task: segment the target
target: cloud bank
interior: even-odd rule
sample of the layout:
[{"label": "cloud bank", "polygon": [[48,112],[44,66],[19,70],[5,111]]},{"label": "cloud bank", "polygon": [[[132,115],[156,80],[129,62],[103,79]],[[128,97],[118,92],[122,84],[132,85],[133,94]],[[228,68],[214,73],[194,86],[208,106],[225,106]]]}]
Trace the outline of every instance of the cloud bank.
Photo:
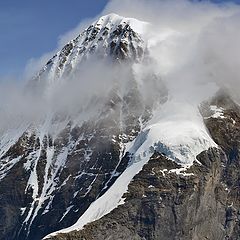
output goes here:
[{"label": "cloud bank", "polygon": [[[111,0],[100,15],[105,15],[113,12],[125,17],[132,17],[144,22],[148,22],[149,26],[143,38],[147,41],[149,56],[152,60],[149,64],[134,64],[133,70],[142,92],[143,97],[148,100],[151,95],[157,94],[158,88],[153,89],[153,83],[142,77],[151,73],[155,74],[159,80],[167,86],[170,94],[180,101],[188,101],[198,104],[216,91],[216,85],[227,89],[238,102],[238,93],[240,89],[239,71],[240,67],[240,31],[240,7],[232,3],[224,4],[215,4],[208,2],[200,2],[181,0],[158,1],[154,0]],[[115,84],[124,84],[123,89],[127,89],[127,83],[128,75],[124,73],[116,80],[115,76],[119,74],[119,69],[110,69],[108,63],[95,61],[92,58],[92,62],[89,61],[82,65],[73,79],[68,79],[63,83],[56,85],[51,97],[36,96],[26,91],[25,87],[14,82],[1,84],[0,89],[0,129],[6,129],[11,122],[18,123],[23,120],[34,121],[45,117],[47,113],[53,110],[64,111],[68,114],[73,114],[81,110],[88,109],[91,99],[105,99]],[[75,37],[90,23],[100,16],[96,16],[95,19],[89,19],[79,24],[76,28],[61,36],[58,45],[58,50],[68,41]],[[53,53],[46,53],[39,59],[31,60],[27,67],[28,76],[40,69]],[[99,105],[102,101],[96,101]],[[97,111],[94,107],[93,113]]]}]

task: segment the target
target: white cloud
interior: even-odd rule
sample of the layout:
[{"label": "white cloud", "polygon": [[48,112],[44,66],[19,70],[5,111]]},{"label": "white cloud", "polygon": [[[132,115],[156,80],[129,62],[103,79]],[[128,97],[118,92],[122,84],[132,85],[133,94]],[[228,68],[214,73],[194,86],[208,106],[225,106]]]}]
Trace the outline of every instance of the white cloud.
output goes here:
[{"label": "white cloud", "polygon": [[[154,0],[111,0],[100,15],[114,12],[127,17],[133,17],[151,23],[146,36],[149,40],[149,53],[153,60],[150,65],[139,66],[135,65],[134,70],[140,71],[136,76],[140,78],[150,72],[157,74],[159,79],[167,85],[172,95],[198,103],[214,92],[213,82],[228,89],[236,99],[240,88],[239,72],[240,66],[239,56],[240,52],[240,36],[239,32],[240,26],[240,7],[233,4],[218,5],[207,2],[195,3],[183,0],[158,1]],[[81,106],[88,106],[91,97],[105,98],[114,84],[116,72],[103,62],[99,63],[93,60],[80,67],[79,74],[64,84],[57,86],[49,102],[45,102],[42,98],[25,96],[22,91],[16,92],[16,87],[0,88],[0,108],[12,114],[34,117],[44,115],[50,107],[65,110],[72,114]],[[74,29],[60,36],[56,52],[67,42],[78,35],[90,23],[96,19],[88,19],[81,23]],[[53,52],[44,54],[40,59],[31,59],[26,69],[27,77],[40,68],[53,56]],[[153,96],[158,90],[152,82],[140,79],[142,93],[145,99]],[[14,92],[14,96],[5,93]],[[1,117],[1,123],[5,118]],[[126,79],[130,76],[125,75]],[[119,81],[123,84],[127,83]]]}]

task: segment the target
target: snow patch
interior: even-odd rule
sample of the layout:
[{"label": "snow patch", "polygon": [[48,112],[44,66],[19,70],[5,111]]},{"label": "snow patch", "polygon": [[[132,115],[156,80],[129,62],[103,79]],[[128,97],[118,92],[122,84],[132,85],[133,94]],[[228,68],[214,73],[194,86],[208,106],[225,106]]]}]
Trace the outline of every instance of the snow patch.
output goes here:
[{"label": "snow patch", "polygon": [[152,119],[149,123],[132,143],[128,145],[128,151],[140,160],[144,156],[151,156],[156,151],[164,154],[169,158],[181,165],[191,165],[196,160],[196,156],[203,151],[211,147],[217,147],[216,143],[210,137],[197,107],[195,107],[187,102],[180,102],[170,101],[162,106],[159,106],[153,115]]},{"label": "snow patch", "polygon": [[212,105],[211,104],[210,109],[213,113],[209,118],[219,118],[223,119],[225,118],[224,113],[224,108],[216,106],[217,105]]},{"label": "snow patch", "polygon": [[119,26],[120,24],[123,25],[128,24],[133,30],[139,34],[143,34],[146,30],[146,27],[149,25],[147,24],[149,23],[140,21],[134,18],[128,18],[121,16],[118,15],[114,13],[112,13],[102,17],[97,21],[94,24],[94,25],[99,27],[108,26],[112,28]]}]

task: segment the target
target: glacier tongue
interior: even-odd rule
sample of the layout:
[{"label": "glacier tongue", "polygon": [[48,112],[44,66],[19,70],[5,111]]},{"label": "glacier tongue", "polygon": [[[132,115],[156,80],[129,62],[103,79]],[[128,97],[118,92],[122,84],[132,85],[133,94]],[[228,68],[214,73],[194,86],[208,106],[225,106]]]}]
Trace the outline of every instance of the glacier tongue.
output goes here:
[{"label": "glacier tongue", "polygon": [[143,140],[141,134],[128,146],[128,152],[132,153],[135,157],[140,159],[146,155],[152,155],[155,151],[162,153],[172,160],[173,160],[182,165],[191,165],[196,160],[196,156],[203,151],[211,147],[217,147],[216,143],[212,139],[209,135],[203,122],[202,117],[199,112],[198,107],[188,103],[189,102],[182,102],[170,100],[162,106],[160,106],[155,111],[152,118],[143,130],[144,136]]}]

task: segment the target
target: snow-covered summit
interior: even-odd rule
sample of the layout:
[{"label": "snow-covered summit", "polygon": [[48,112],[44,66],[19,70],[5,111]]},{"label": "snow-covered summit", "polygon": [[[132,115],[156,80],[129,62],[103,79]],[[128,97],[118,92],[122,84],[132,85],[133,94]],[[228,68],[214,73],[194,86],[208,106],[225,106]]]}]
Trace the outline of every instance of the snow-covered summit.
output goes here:
[{"label": "snow-covered summit", "polygon": [[100,26],[113,26],[124,25],[128,24],[135,32],[139,34],[143,34],[147,27],[148,23],[140,21],[134,18],[126,18],[118,15],[114,13],[113,13],[103,16],[93,24]]},{"label": "snow-covered summit", "polygon": [[94,22],[74,39],[68,43],[51,59],[47,63],[41,71],[36,75],[35,80],[48,79],[52,81],[63,76],[67,76],[77,68],[78,64],[92,56],[103,58],[110,57],[117,61],[140,61],[143,57],[145,49],[145,44],[142,36],[148,24],[133,18],[126,18],[113,13],[108,15],[104,16]]}]

